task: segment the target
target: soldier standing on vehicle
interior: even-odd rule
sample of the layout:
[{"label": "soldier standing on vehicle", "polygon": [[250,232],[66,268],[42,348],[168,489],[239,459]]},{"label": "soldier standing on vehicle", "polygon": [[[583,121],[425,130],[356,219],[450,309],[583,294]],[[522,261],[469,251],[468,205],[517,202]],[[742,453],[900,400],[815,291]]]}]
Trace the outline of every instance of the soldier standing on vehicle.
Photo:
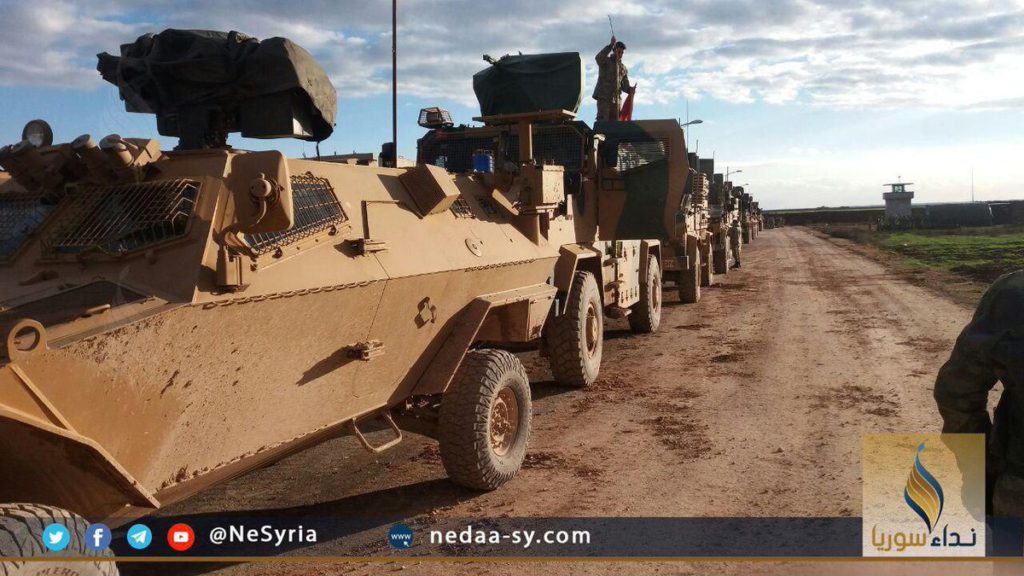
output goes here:
[{"label": "soldier standing on vehicle", "polygon": [[[987,446],[986,465],[987,494],[990,499],[987,507],[998,516],[1024,517],[1024,428],[1021,424],[1024,419],[1024,269],[1001,277],[990,287],[982,298],[970,323],[963,329],[948,360],[939,371],[934,390],[934,396],[944,422],[943,433],[985,433]],[[988,394],[998,380],[1002,383],[1003,391],[991,420],[987,409]]]},{"label": "soldier standing on vehicle", "polygon": [[621,93],[630,94],[633,89],[630,85],[627,73],[627,69],[622,60],[626,46],[613,35],[609,44],[601,49],[595,59],[598,66],[599,74],[593,97],[597,102],[597,121],[618,121],[621,102]]}]

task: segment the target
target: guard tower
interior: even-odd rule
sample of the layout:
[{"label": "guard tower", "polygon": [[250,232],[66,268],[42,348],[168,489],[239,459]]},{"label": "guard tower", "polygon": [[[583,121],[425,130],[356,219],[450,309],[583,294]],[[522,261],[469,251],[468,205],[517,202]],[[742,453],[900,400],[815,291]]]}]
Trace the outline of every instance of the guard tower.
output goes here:
[{"label": "guard tower", "polygon": [[900,218],[908,218],[912,216],[911,202],[914,196],[914,192],[906,188],[914,183],[906,183],[896,182],[882,185],[892,187],[889,192],[883,193],[883,198],[885,202],[885,218],[888,220]]}]

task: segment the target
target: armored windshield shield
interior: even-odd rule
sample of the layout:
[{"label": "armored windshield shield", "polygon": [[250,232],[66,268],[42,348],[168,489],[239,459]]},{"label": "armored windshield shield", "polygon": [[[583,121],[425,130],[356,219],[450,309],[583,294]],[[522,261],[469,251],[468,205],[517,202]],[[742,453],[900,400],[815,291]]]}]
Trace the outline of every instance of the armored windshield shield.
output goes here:
[{"label": "armored windshield shield", "polygon": [[674,229],[676,215],[683,198],[689,171],[683,131],[675,120],[645,120],[632,122],[597,122],[593,131],[605,137],[601,147],[602,162],[605,168],[601,174],[598,196],[598,213],[600,237],[605,240],[619,240],[669,237]]}]

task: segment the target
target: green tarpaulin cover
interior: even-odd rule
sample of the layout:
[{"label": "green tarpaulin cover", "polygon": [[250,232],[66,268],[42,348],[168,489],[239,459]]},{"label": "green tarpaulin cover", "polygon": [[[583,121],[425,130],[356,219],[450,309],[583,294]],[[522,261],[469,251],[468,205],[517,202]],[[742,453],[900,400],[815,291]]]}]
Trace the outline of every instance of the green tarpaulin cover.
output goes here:
[{"label": "green tarpaulin cover", "polygon": [[337,94],[326,73],[306,50],[286,38],[272,38],[261,41],[238,32],[169,29],[159,33],[140,36],[134,43],[122,45],[120,57],[104,53],[98,55],[98,69],[105,80],[117,86],[129,112],[168,114],[189,106],[211,102],[228,103],[296,89],[306,97],[313,122],[313,140],[322,140],[331,134],[335,122]]},{"label": "green tarpaulin cover", "polygon": [[580,54],[575,52],[545,54],[505,56],[487,68],[475,74],[473,78],[474,90],[480,105],[481,114],[485,116],[562,109],[577,112],[582,101],[584,85],[584,70]]}]

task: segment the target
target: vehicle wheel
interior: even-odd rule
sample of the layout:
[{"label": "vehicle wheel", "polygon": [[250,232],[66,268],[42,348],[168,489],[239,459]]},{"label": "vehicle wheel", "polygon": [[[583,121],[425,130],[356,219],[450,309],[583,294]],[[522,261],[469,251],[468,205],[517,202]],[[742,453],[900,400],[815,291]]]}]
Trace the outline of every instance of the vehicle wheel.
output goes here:
[{"label": "vehicle wheel", "polygon": [[[23,503],[0,504],[0,557],[6,558],[43,557],[51,558],[52,561],[38,562],[0,561],[0,576],[37,576],[57,574],[64,576],[117,576],[119,572],[113,559],[113,553],[108,549],[101,552],[92,551],[87,548],[83,539],[89,522],[77,514],[52,506]],[[65,549],[59,552],[50,551],[43,546],[43,533],[46,527],[55,523],[62,524],[69,532],[70,541]],[[110,558],[111,560],[91,562],[60,562],[60,557],[87,557]]]},{"label": "vehicle wheel", "polygon": [[439,417],[438,434],[441,459],[450,479],[455,483],[478,490],[493,490],[511,480],[520,469],[525,456],[531,428],[532,414],[531,396],[527,374],[519,359],[509,352],[497,350],[472,350],[467,353],[459,370],[442,399]]},{"label": "vehicle wheel", "polygon": [[700,297],[700,282],[701,264],[700,253],[698,249],[695,254],[691,267],[685,270],[680,271],[678,285],[680,302],[684,303],[695,303],[699,301]]},{"label": "vehicle wheel", "polygon": [[728,258],[727,256],[728,252],[727,248],[723,248],[714,250],[712,261],[715,274],[727,274],[728,268]]},{"label": "vehicle wheel", "polygon": [[631,312],[627,318],[633,332],[640,333],[651,333],[656,332],[660,324],[662,307],[662,276],[660,266],[657,258],[653,256],[648,256],[647,275],[645,282],[641,283],[640,289],[641,293],[639,302],[631,307]]},{"label": "vehicle wheel", "polygon": [[586,387],[598,378],[603,348],[603,302],[595,277],[591,272],[577,271],[570,289],[563,314],[550,320],[550,327],[546,334],[550,365],[553,377],[560,384],[577,387]]},{"label": "vehicle wheel", "polygon": [[712,285],[714,272],[713,268],[714,264],[713,259],[713,253],[710,242],[706,242],[702,244],[700,249],[702,262],[701,270],[700,285],[703,287],[707,287]]}]

